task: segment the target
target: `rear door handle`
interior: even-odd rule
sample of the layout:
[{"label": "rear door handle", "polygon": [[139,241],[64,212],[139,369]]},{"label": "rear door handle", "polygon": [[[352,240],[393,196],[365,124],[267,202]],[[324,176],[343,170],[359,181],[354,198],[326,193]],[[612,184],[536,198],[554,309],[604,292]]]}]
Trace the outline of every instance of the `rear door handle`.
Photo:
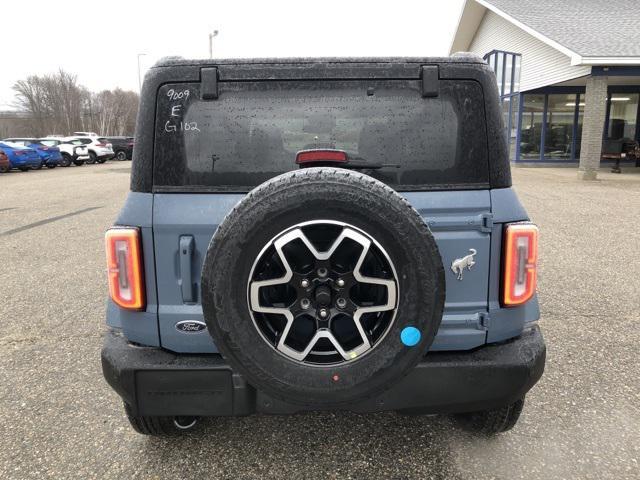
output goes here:
[{"label": "rear door handle", "polygon": [[184,303],[195,303],[194,286],[192,280],[192,264],[194,245],[194,237],[189,235],[187,236],[181,236],[179,242],[180,274],[179,284],[181,285],[182,297]]}]

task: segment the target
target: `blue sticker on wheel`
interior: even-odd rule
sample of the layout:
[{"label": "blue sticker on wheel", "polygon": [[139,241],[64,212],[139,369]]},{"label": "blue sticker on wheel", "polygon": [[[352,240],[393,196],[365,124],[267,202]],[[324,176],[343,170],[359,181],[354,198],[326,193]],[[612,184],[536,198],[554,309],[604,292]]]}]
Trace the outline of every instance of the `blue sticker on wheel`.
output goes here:
[{"label": "blue sticker on wheel", "polygon": [[416,345],[420,342],[421,336],[421,332],[416,328],[412,326],[404,328],[401,332],[400,336],[402,343],[406,346],[411,347]]}]

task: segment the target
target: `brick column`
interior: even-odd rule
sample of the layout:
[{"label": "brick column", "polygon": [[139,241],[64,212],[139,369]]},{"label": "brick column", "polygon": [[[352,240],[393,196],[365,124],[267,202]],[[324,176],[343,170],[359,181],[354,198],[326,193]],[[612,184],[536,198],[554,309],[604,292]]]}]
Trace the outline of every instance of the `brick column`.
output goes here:
[{"label": "brick column", "polygon": [[585,102],[581,143],[581,147],[578,177],[583,180],[596,180],[601,158],[602,148],[603,131],[605,122],[607,103],[607,95],[608,77],[604,76],[592,76],[587,79],[586,86]]}]

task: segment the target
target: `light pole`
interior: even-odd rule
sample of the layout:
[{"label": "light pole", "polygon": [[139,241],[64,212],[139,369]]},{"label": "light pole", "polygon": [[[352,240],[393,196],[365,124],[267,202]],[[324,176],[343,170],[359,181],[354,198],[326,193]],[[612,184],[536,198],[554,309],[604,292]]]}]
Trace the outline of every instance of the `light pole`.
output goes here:
[{"label": "light pole", "polygon": [[148,54],[144,53],[138,53],[137,56],[138,77],[139,85],[139,94],[141,91],[141,83],[142,85],[141,75],[140,60],[141,56],[145,56]]},{"label": "light pole", "polygon": [[209,33],[209,58],[212,59],[213,57],[213,38],[217,36],[219,32],[217,31],[219,30],[214,30],[213,32]]}]

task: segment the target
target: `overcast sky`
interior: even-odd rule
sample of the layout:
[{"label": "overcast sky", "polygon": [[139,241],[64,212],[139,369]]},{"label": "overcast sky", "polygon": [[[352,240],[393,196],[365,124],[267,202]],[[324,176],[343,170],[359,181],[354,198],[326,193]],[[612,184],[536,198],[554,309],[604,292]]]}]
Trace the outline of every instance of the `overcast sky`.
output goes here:
[{"label": "overcast sky", "polygon": [[214,40],[214,57],[361,56],[409,56],[446,55],[464,0],[394,0],[388,1],[324,0],[317,2],[265,0],[207,1],[137,1],[133,0],[85,1],[66,1],[3,0],[1,9],[2,23],[0,30],[0,110],[12,108],[14,94],[11,88],[16,81],[32,74],[44,74],[62,68],[78,75],[79,82],[94,91],[118,87],[138,90],[137,54],[141,52],[142,73],[160,57],[170,55],[197,58],[208,58],[208,33],[216,28],[220,33]]}]

